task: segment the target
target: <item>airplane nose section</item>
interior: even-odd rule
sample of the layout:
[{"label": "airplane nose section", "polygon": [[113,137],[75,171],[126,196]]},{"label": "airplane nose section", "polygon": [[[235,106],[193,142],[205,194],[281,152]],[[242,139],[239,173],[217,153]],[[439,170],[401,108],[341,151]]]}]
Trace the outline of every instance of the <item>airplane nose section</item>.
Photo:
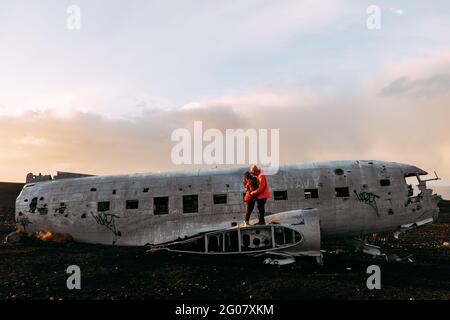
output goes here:
[{"label": "airplane nose section", "polygon": [[414,168],[419,175],[428,175],[428,172],[417,167],[414,167]]},{"label": "airplane nose section", "polygon": [[418,174],[419,175],[426,175],[429,173],[424,170],[412,165],[403,164],[402,167],[402,171],[403,171],[405,175],[413,176]]}]

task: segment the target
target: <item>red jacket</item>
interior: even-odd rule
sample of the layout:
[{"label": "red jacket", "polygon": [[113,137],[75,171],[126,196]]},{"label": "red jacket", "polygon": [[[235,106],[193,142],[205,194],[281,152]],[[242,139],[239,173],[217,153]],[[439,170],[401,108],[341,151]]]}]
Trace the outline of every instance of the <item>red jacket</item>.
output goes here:
[{"label": "red jacket", "polygon": [[266,177],[262,172],[261,169],[257,174],[258,183],[259,187],[258,188],[255,192],[254,190],[254,195],[257,195],[257,198],[260,199],[266,199],[270,198],[270,194],[269,189],[267,182]]}]

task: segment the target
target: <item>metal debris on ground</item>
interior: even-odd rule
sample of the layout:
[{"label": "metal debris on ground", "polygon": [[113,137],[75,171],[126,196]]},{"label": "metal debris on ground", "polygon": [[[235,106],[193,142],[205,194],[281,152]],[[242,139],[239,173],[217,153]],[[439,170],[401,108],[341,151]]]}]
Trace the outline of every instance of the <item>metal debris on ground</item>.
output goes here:
[{"label": "metal debris on ground", "polygon": [[293,257],[286,257],[288,258],[277,259],[267,258],[264,260],[264,264],[276,265],[280,266],[282,265],[286,265],[290,264],[295,263],[295,258]]},{"label": "metal debris on ground", "polygon": [[12,232],[5,237],[4,243],[7,244],[16,244],[21,242],[27,237],[25,233],[20,231],[16,231]]}]

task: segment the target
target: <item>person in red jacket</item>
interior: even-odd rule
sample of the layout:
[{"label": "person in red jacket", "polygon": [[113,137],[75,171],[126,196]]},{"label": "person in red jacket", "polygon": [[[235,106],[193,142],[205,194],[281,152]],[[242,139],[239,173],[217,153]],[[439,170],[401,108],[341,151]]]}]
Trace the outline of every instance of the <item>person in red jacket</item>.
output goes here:
[{"label": "person in red jacket", "polygon": [[[267,200],[270,196],[269,188],[267,183],[266,176],[262,172],[256,165],[251,165],[250,172],[257,178],[258,184],[258,189],[250,192],[250,197],[256,197],[256,201],[259,213],[259,224],[265,224],[265,205]],[[252,210],[253,212],[254,205],[254,199],[250,214]],[[249,205],[250,207],[250,200]]]}]

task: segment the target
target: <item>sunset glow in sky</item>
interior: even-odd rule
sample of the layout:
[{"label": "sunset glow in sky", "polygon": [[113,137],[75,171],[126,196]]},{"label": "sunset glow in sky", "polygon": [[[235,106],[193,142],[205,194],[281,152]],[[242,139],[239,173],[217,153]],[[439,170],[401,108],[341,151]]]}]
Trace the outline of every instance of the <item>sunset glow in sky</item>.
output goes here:
[{"label": "sunset glow in sky", "polygon": [[[98,174],[108,174],[190,169],[173,165],[170,158],[172,130],[184,127],[190,128],[195,120],[201,120],[208,128],[280,128],[280,159],[282,163],[354,159],[376,159],[414,164],[430,172],[437,171],[443,178],[442,184],[450,184],[450,2],[446,0],[432,2],[336,0],[328,1],[296,0],[193,1],[183,0],[154,1],[146,0],[122,1],[0,0],[0,181],[23,181],[27,172],[55,174],[57,170]],[[81,10],[81,30],[69,30],[66,26],[68,5],[77,5]],[[381,10],[381,30],[369,30],[366,25],[368,5],[377,5]]]}]

